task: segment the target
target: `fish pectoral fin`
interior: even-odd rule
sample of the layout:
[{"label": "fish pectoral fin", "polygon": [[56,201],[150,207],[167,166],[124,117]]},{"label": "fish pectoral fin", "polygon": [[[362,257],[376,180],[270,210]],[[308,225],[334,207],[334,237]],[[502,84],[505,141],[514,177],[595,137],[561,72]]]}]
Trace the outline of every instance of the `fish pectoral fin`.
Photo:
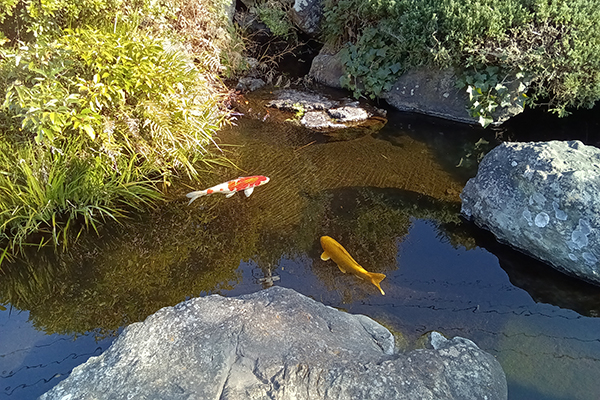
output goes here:
[{"label": "fish pectoral fin", "polygon": [[252,188],[248,188],[244,190],[244,192],[246,196],[247,197],[248,197],[253,193],[254,187],[250,187]]},{"label": "fish pectoral fin", "polygon": [[325,252],[324,251],[321,255],[321,260],[326,261],[330,259],[330,256]]},{"label": "fish pectoral fin", "polygon": [[227,196],[224,197],[228,198],[232,197],[236,192],[232,192],[225,195]]}]

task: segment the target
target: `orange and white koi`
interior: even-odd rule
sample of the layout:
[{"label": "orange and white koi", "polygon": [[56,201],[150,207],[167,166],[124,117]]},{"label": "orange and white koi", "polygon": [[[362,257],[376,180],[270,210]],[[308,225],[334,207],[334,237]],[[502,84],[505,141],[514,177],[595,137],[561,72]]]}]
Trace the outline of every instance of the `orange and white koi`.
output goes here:
[{"label": "orange and white koi", "polygon": [[220,184],[207,189],[188,193],[186,197],[190,198],[188,205],[192,203],[196,199],[203,196],[214,193],[222,193],[226,195],[226,199],[232,196],[237,192],[243,190],[247,198],[253,193],[254,188],[268,183],[270,179],[268,177],[259,175],[259,176],[242,177],[226,182]]}]

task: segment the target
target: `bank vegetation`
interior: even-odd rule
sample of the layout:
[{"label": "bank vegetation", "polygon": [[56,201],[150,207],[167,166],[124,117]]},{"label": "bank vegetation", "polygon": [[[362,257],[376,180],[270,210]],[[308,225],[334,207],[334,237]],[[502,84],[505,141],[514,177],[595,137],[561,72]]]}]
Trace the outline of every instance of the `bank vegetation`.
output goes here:
[{"label": "bank vegetation", "polygon": [[[323,41],[329,46],[342,51],[343,61],[348,74],[342,83],[359,95],[366,94],[377,96],[384,90],[389,90],[396,79],[407,70],[421,66],[440,68],[455,67],[461,77],[456,86],[469,91],[472,117],[480,117],[488,123],[491,114],[496,107],[513,102],[521,105],[542,106],[565,117],[574,108],[591,108],[600,97],[600,8],[595,0],[396,0],[392,1],[324,0]],[[511,98],[507,87],[515,80],[520,81],[519,96]]]},{"label": "bank vegetation", "polygon": [[201,171],[212,164],[223,162],[213,135],[227,119],[227,111],[222,105],[226,89],[217,77],[226,71],[227,53],[232,38],[221,1],[145,0],[0,0],[0,160],[0,261],[17,253],[27,246],[64,245],[77,238],[84,228],[96,230],[107,219],[119,219],[132,210],[146,208],[161,197],[160,191],[177,176],[196,178]]}]

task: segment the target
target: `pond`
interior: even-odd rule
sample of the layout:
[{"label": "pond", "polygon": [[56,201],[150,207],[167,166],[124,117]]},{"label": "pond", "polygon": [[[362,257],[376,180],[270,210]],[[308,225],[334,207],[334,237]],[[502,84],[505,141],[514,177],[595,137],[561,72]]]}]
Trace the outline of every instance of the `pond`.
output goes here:
[{"label": "pond", "polygon": [[[549,267],[495,241],[493,237],[460,217],[460,190],[476,172],[477,161],[501,140],[520,134],[513,126],[499,130],[486,130],[398,112],[389,112],[387,124],[380,130],[344,140],[270,118],[257,101],[252,118],[242,118],[219,134],[222,147],[239,168],[217,168],[205,183],[172,189],[167,202],[149,213],[120,226],[107,226],[97,235],[84,235],[76,246],[65,252],[42,251],[3,267],[0,277],[0,332],[0,399],[34,399],[58,383],[76,366],[106,349],[125,325],[142,320],[164,306],[171,306],[188,298],[217,293],[227,297],[254,292],[273,285],[285,286],[333,307],[370,316],[393,331],[404,349],[418,348],[421,335],[433,330],[470,339],[499,360],[507,375],[510,399],[596,399],[600,390],[600,289],[560,274]],[[385,273],[383,297],[376,287],[340,272],[333,262],[321,260],[320,236],[335,237],[368,271]],[[271,180],[247,198],[240,193],[228,199],[218,195],[203,197],[188,206],[184,194],[243,175],[268,175]],[[528,125],[521,121],[533,140],[541,124]]]}]

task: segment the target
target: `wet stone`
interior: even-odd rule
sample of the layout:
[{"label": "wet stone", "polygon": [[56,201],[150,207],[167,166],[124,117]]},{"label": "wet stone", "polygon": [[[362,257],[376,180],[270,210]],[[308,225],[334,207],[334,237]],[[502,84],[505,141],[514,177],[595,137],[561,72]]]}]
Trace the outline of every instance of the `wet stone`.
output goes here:
[{"label": "wet stone", "polygon": [[593,146],[587,146],[578,141],[552,141],[524,143],[503,143],[486,155],[480,164],[477,176],[469,180],[461,195],[463,214],[470,218],[478,225],[489,230],[500,240],[550,265],[560,271],[600,286],[600,199],[597,195],[600,191],[600,149]]},{"label": "wet stone", "polygon": [[268,102],[266,106],[288,111],[297,111],[301,109],[308,111],[317,110],[326,110],[330,108],[338,106],[339,102],[328,99],[325,97],[315,93],[303,92],[292,89],[287,90],[283,90],[276,93],[276,98]]},{"label": "wet stone", "polygon": [[347,106],[328,110],[328,114],[333,118],[341,122],[354,122],[361,121],[365,120],[369,118],[369,113],[365,110],[361,108],[357,107],[352,107]]},{"label": "wet stone", "polygon": [[311,111],[304,114],[300,121],[302,125],[310,129],[315,129],[340,128],[346,128],[346,125],[334,122],[325,111]]}]

